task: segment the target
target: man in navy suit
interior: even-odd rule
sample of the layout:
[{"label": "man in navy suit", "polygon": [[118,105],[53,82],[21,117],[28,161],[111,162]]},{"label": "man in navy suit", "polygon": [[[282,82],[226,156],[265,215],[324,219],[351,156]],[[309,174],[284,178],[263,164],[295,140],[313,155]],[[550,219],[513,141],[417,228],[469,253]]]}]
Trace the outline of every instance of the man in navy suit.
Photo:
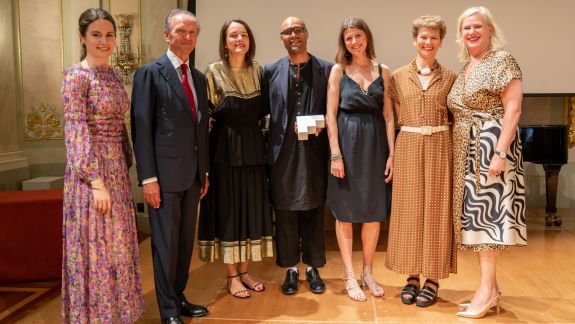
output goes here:
[{"label": "man in navy suit", "polygon": [[[317,269],[325,265],[324,224],[324,209],[327,184],[328,144],[326,132],[319,132],[305,140],[298,140],[297,133],[296,116],[325,115],[327,86],[332,64],[317,58],[307,52],[308,31],[303,21],[296,17],[287,17],[281,25],[280,38],[289,55],[264,67],[261,86],[262,96],[270,117],[270,122],[267,140],[267,155],[270,168],[270,188],[276,220],[276,264],[287,269],[285,279],[282,286],[282,292],[288,296],[298,291],[299,273],[297,266],[301,260],[307,265],[306,278],[310,285],[310,290],[315,293],[324,293],[325,285]],[[302,250],[300,254],[300,241]]]},{"label": "man in navy suit", "polygon": [[209,187],[208,178],[209,159],[208,146],[208,104],[206,82],[203,74],[188,65],[188,58],[195,47],[199,31],[196,17],[188,11],[176,9],[170,12],[165,22],[164,37],[169,46],[167,53],[159,59],[139,69],[134,76],[131,111],[132,133],[137,164],[138,181],[142,184],[145,198],[149,205],[155,289],[158,304],[163,323],[183,323],[180,316],[197,317],[205,316],[208,312],[205,307],[189,303],[184,295],[187,282],[193,246],[199,199],[205,195]]}]

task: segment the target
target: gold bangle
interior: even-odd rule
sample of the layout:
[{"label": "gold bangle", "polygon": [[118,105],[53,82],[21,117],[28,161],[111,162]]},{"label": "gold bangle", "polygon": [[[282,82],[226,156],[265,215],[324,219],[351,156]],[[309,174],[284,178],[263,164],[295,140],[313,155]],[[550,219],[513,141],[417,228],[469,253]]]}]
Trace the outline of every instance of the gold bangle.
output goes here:
[{"label": "gold bangle", "polygon": [[342,155],[340,154],[336,154],[331,156],[331,161],[334,161],[342,158]]}]

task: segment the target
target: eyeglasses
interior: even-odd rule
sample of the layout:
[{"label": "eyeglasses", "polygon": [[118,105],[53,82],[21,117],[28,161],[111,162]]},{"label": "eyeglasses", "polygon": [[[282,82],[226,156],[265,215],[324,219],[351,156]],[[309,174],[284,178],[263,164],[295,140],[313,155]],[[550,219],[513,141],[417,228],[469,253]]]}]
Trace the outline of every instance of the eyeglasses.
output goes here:
[{"label": "eyeglasses", "polygon": [[300,26],[295,26],[297,27],[288,28],[282,31],[281,31],[280,35],[283,37],[287,37],[291,36],[292,32],[297,36],[301,35],[305,32],[305,28]]}]

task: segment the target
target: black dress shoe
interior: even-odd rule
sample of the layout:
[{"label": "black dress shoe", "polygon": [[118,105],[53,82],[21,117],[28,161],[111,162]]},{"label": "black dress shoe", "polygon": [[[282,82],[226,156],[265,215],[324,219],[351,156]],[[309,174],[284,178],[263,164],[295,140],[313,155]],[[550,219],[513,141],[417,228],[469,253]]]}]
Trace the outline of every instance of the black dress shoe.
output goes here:
[{"label": "black dress shoe", "polygon": [[180,314],[181,316],[190,317],[203,317],[207,315],[208,314],[208,310],[206,307],[189,303],[187,300],[184,300],[180,302]]},{"label": "black dress shoe", "polygon": [[170,318],[166,318],[162,319],[162,323],[165,324],[184,324],[180,317],[168,317]]},{"label": "black dress shoe", "polygon": [[283,294],[287,295],[291,295],[296,293],[298,289],[299,275],[298,271],[296,271],[292,269],[288,269],[286,273],[286,276],[284,281],[282,285],[282,290]]},{"label": "black dress shoe", "polygon": [[326,288],[325,284],[321,278],[317,269],[315,268],[311,268],[310,270],[306,271],[306,279],[310,284],[310,289],[312,292],[317,294],[324,293]]}]

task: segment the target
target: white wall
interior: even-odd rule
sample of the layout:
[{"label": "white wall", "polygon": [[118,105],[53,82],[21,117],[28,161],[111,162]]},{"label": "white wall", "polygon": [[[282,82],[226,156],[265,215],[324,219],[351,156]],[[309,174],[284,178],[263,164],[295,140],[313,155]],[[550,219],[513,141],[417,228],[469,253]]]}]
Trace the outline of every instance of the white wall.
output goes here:
[{"label": "white wall", "polygon": [[[455,70],[459,68],[455,39],[457,17],[469,6],[485,5],[489,8],[509,41],[507,48],[518,59],[525,76],[525,93],[575,93],[575,61],[573,57],[575,50],[572,21],[575,10],[575,0],[411,0],[407,1],[375,0],[291,0],[287,1],[257,0],[232,1],[228,0],[197,0],[197,13],[202,29],[197,49],[197,66],[202,69],[217,58],[217,47],[219,29],[226,19],[243,18],[254,31],[258,49],[256,59],[261,63],[266,63],[286,54],[279,37],[280,25],[284,18],[291,15],[299,16],[306,22],[310,35],[310,51],[331,61],[336,53],[339,28],[344,19],[350,16],[359,16],[366,20],[373,32],[378,61],[386,64],[393,70],[409,62],[415,54],[410,33],[410,25],[413,19],[423,14],[438,14],[444,18],[448,26],[448,32],[438,56],[441,63]],[[544,60],[551,52],[554,58],[550,60]]]}]

